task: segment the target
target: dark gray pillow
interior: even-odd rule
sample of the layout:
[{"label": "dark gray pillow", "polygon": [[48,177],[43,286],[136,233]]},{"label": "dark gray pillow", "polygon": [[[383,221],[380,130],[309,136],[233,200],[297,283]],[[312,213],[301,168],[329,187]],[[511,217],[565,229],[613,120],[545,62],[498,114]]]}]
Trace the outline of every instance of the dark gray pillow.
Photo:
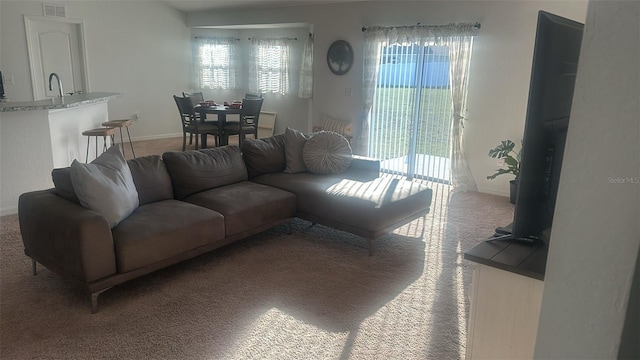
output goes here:
[{"label": "dark gray pillow", "polygon": [[305,143],[303,150],[303,158],[306,168],[311,172],[317,174],[337,174],[346,170],[350,165],[352,158],[352,150],[349,143],[345,137],[335,132],[323,131],[316,134]]},{"label": "dark gray pillow", "polygon": [[247,170],[238,146],[227,146],[196,151],[174,152],[164,152],[163,160],[171,179],[175,198],[181,200],[192,194],[226,185],[248,180]]},{"label": "dark gray pillow", "polygon": [[242,144],[242,152],[243,158],[247,167],[248,174],[250,178],[265,174],[282,172],[285,168],[285,154],[284,135],[280,134],[275,136],[261,139],[245,139]]},{"label": "dark gray pillow", "polygon": [[304,145],[311,136],[312,135],[307,135],[297,130],[287,127],[284,136],[286,166],[284,172],[287,173],[298,173],[307,171],[302,154]]},{"label": "dark gray pillow", "polygon": [[71,179],[70,168],[66,167],[67,168],[57,168],[52,170],[52,178],[54,185],[56,194],[61,197],[76,204],[80,204],[80,201],[75,193]]},{"label": "dark gray pillow", "polygon": [[153,155],[149,156],[141,157],[127,161],[137,190],[140,204],[141,205],[164,200],[173,199],[173,191],[170,177],[162,160],[159,155]]}]

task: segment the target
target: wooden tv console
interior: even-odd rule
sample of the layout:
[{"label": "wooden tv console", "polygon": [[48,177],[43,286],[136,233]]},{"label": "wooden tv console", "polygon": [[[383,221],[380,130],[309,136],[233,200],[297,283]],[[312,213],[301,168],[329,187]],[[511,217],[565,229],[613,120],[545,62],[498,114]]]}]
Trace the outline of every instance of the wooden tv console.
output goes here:
[{"label": "wooden tv console", "polygon": [[464,259],[476,262],[470,292],[470,309],[467,338],[466,359],[532,359],[534,350],[543,291],[543,284],[547,254],[547,245],[541,241],[532,244],[504,241],[490,241],[481,243],[464,254]]}]

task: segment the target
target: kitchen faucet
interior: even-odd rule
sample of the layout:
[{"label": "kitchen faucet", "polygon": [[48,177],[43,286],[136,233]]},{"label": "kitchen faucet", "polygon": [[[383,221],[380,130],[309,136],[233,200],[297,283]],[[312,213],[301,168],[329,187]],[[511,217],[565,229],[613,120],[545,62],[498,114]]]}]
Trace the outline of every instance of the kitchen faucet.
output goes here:
[{"label": "kitchen faucet", "polygon": [[49,75],[49,90],[52,91],[53,91],[52,86],[52,80],[54,76],[57,80],[58,86],[59,97],[63,97],[64,91],[63,93],[62,83],[58,75],[54,72]]}]

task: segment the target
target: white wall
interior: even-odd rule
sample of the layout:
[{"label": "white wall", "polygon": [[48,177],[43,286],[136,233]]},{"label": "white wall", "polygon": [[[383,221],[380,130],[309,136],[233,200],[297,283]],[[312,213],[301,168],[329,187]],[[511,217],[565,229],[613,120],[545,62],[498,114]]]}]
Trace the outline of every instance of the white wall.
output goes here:
[{"label": "white wall", "polygon": [[[313,26],[315,35],[314,98],[311,104],[311,123],[319,124],[321,113],[344,119],[359,120],[361,107],[362,26],[381,25],[442,24],[453,22],[482,22],[482,28],[476,38],[469,87],[469,120],[465,125],[470,166],[480,191],[508,195],[508,175],[487,182],[486,177],[496,169],[496,162],[485,154],[500,141],[507,138],[519,141],[523,132],[537,12],[542,9],[582,22],[586,12],[586,1],[387,1],[316,6],[303,6],[256,10],[201,12],[185,15],[157,1],[62,1],[67,7],[67,17],[84,19],[87,36],[89,77],[92,91],[111,91],[125,93],[124,97],[108,104],[111,118],[129,117],[134,113],[141,113],[141,120],[131,127],[133,137],[140,139],[179,134],[181,130],[171,96],[189,89],[190,43],[191,27],[207,26],[283,23],[308,23]],[[14,76],[16,84],[7,86],[6,90],[11,100],[30,100],[31,94],[27,54],[22,14],[41,15],[42,2],[2,0],[0,4],[1,68],[4,74]],[[349,73],[339,76],[332,74],[326,64],[326,51],[332,42],[339,39],[348,40],[354,48],[355,62]],[[303,122],[285,110],[278,109],[277,132],[286,126],[301,127]],[[267,99],[278,108],[289,106],[283,98]]]},{"label": "white wall", "polygon": [[535,358],[582,359],[613,359],[617,357],[640,241],[640,124],[639,120],[640,74],[638,59],[640,52],[640,1],[591,1],[584,34],[571,116],[547,264],[544,293],[535,354]]},{"label": "white wall", "polygon": [[[193,13],[188,15],[188,26],[223,25],[303,22],[313,24],[315,37],[314,70],[314,91],[312,123],[319,124],[322,113],[339,118],[357,120],[360,116],[362,92],[361,85],[363,36],[360,27],[377,25],[445,24],[453,22],[481,22],[482,27],[474,43],[474,51],[469,83],[468,115],[470,120],[465,124],[469,164],[480,191],[508,196],[508,176],[503,176],[491,181],[485,180],[497,167],[496,161],[487,156],[488,150],[494,147],[501,140],[509,138],[519,143],[523,133],[537,16],[538,10],[545,10],[584,23],[587,1],[385,1],[331,5],[290,7],[265,10],[222,11]],[[354,49],[355,61],[351,71],[342,77],[332,74],[326,64],[326,51],[332,42],[340,39],[349,41]],[[352,89],[351,97],[345,94]]]},{"label": "white wall", "polygon": [[[165,136],[169,134],[182,134],[176,107],[170,95],[181,93],[188,85],[190,50],[189,40],[190,30],[186,25],[186,16],[181,12],[171,8],[158,1],[55,1],[66,6],[66,17],[84,20],[85,25],[90,91],[124,93],[123,97],[109,103],[109,114],[111,119],[130,118],[133,113],[140,113],[140,120],[131,127],[132,136],[139,138]],[[42,1],[25,1],[1,0],[0,5],[1,55],[2,71],[5,76],[14,76],[15,85],[7,84],[4,90],[11,101],[30,101],[32,97],[23,15],[42,16]]]}]

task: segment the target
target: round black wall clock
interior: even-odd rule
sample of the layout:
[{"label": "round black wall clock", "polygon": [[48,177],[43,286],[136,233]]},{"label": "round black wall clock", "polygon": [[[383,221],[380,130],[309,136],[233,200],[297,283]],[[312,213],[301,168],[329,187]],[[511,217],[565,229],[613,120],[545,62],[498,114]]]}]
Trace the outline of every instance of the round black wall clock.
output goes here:
[{"label": "round black wall clock", "polygon": [[339,75],[343,75],[347,73],[350,69],[353,63],[354,57],[353,50],[351,46],[347,41],[343,40],[338,40],[333,42],[329,48],[327,54],[327,60],[328,66],[332,73]]}]

